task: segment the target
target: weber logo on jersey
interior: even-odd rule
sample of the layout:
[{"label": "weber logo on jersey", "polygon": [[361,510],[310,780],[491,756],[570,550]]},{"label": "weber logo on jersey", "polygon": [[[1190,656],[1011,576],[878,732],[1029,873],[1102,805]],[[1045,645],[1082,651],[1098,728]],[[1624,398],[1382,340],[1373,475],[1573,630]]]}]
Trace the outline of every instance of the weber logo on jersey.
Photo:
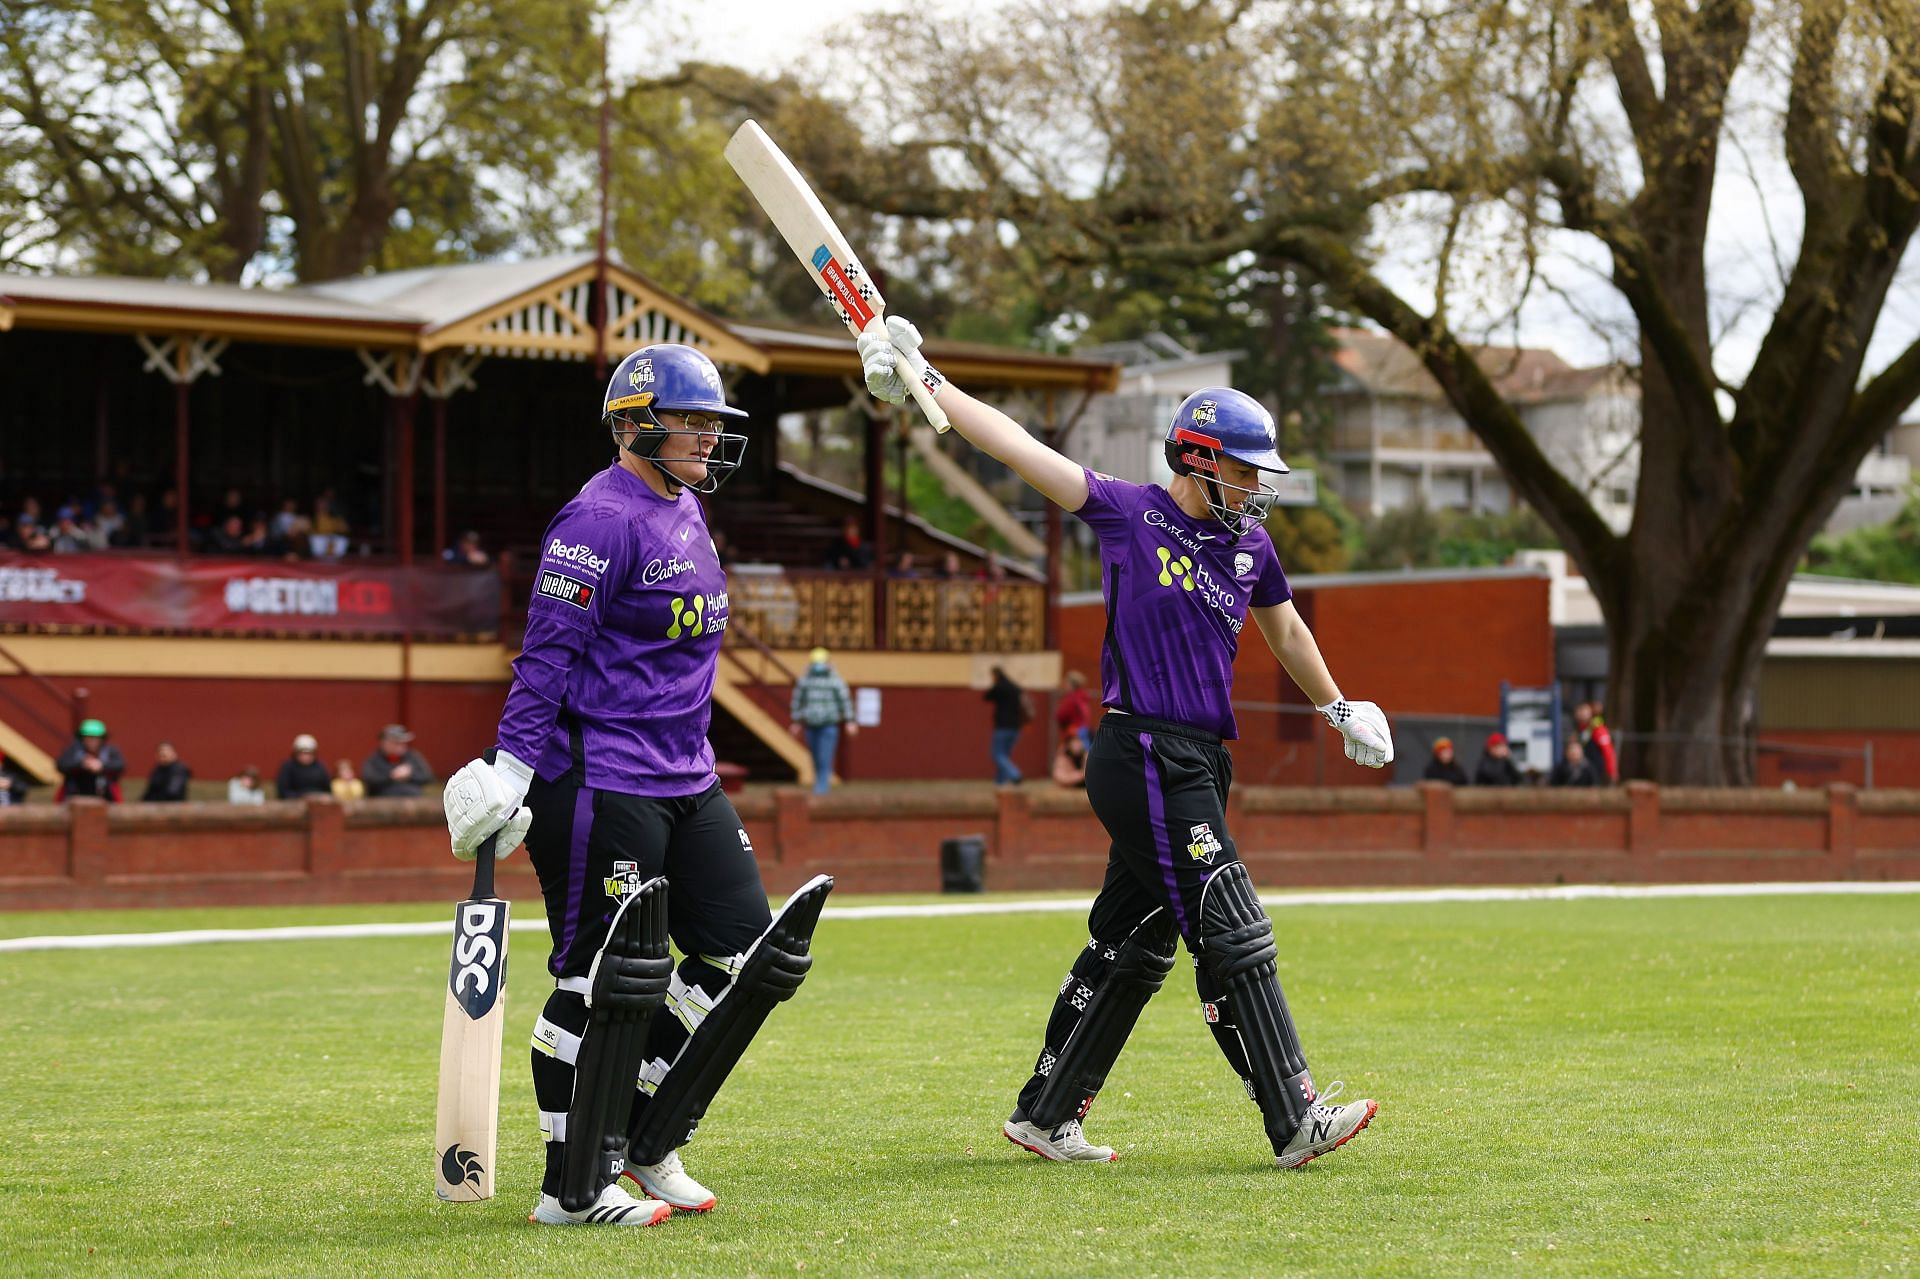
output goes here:
[{"label": "weber logo on jersey", "polygon": [[504,953],[505,913],[498,902],[473,900],[463,903],[458,915],[450,969],[449,988],[469,1018],[477,1021],[491,1012],[504,982]]},{"label": "weber logo on jersey", "polygon": [[542,571],[536,593],[588,611],[596,587],[578,579],[552,571]]}]

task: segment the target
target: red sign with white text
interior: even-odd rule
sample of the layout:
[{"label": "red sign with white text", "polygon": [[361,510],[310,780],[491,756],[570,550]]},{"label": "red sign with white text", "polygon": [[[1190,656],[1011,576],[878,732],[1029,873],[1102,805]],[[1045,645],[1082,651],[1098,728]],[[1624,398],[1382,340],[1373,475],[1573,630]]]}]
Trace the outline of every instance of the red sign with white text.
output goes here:
[{"label": "red sign with white text", "polygon": [[322,564],[265,560],[156,557],[109,554],[28,555],[0,552],[0,624],[179,632],[353,634],[473,635],[495,632],[499,625],[500,583],[496,573],[478,569]]}]

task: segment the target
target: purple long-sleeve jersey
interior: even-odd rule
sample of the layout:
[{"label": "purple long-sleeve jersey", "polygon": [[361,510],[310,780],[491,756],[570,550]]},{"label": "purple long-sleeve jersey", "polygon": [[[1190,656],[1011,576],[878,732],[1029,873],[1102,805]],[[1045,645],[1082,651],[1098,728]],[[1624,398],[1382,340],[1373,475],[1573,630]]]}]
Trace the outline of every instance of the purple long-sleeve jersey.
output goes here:
[{"label": "purple long-sleeve jersey", "polygon": [[579,762],[586,787],[648,797],[673,797],[700,793],[716,781],[708,731],[719,650],[729,614],[726,581],[696,496],[684,489],[670,501],[616,463],[590,479],[556,516],[545,535],[522,648],[499,725],[498,743],[550,782]]},{"label": "purple long-sleeve jersey", "polygon": [[1088,470],[1088,501],[1075,513],[1093,529],[1100,543],[1108,625],[1101,655],[1104,705],[1188,725],[1231,739],[1238,736],[1231,704],[1233,665],[1249,607],[1277,606],[1293,595],[1267,532],[1257,524],[1236,539],[1217,519],[1196,520],[1182,512],[1164,487],[1125,482]]}]

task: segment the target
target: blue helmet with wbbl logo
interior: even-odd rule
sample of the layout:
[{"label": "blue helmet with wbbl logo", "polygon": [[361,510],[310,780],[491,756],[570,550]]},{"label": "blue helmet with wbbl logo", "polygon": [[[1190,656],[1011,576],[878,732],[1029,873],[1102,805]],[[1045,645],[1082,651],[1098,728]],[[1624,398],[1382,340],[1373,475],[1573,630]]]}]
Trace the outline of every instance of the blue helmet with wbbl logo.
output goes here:
[{"label": "blue helmet with wbbl logo", "polygon": [[[603,401],[603,421],[620,447],[659,466],[657,455],[668,436],[680,433],[715,439],[712,451],[705,459],[708,479],[691,487],[709,493],[741,463],[747,436],[713,429],[687,430],[685,415],[677,421],[661,421],[660,414],[691,415],[693,420],[714,428],[713,417],[746,418],[745,411],[728,405],[719,369],[703,351],[683,344],[655,344],[637,350],[623,359],[612,373]],[[678,486],[685,482],[662,467],[670,482]]]},{"label": "blue helmet with wbbl logo", "polygon": [[[1220,476],[1219,458],[1229,457],[1261,470],[1284,474],[1290,470],[1277,451],[1277,429],[1271,413],[1253,397],[1228,387],[1207,387],[1193,393],[1180,404],[1168,426],[1164,444],[1166,460],[1174,475],[1190,475],[1197,481],[1212,513],[1236,535],[1264,519],[1278,493],[1264,482],[1252,489],[1228,483]],[[1247,495],[1238,509],[1227,502],[1228,491]]]}]

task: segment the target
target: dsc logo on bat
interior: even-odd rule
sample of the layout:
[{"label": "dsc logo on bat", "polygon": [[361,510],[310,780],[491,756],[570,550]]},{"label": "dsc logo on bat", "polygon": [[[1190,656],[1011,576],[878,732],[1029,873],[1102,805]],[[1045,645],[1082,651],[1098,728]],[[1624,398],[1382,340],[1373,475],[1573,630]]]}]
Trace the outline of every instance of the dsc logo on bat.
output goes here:
[{"label": "dsc logo on bat", "polygon": [[502,982],[495,968],[502,962],[504,916],[497,902],[469,901],[461,906],[457,918],[457,934],[454,941],[449,988],[471,1018],[478,1020],[493,1008]]}]

